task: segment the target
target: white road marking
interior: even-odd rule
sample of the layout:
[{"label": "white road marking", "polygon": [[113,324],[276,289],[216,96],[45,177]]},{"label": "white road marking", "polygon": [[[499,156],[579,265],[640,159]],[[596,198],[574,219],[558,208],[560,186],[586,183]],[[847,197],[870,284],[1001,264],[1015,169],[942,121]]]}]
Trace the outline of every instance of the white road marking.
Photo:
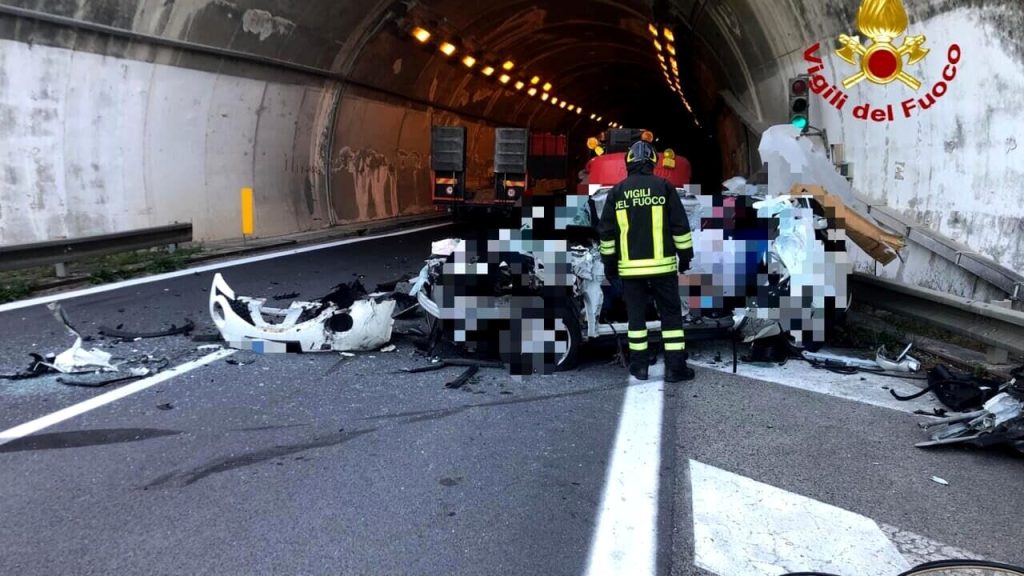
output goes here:
[{"label": "white road marking", "polygon": [[385,234],[346,239],[292,249],[206,265],[140,278],[79,290],[39,297],[0,305],[0,313],[60,301],[156,282],[178,277],[284,257],[356,243],[410,234],[447,226],[451,224],[442,223]]},{"label": "white road marking", "polygon": [[656,573],[659,476],[661,449],[663,393],[663,365],[651,366],[648,382],[640,382],[630,377],[631,385],[626,392],[616,437],[608,468],[604,493],[589,557],[587,576],[614,575],[652,576]]},{"label": "white road marking", "polygon": [[812,571],[863,576],[890,576],[907,571],[911,566],[876,523],[866,517],[691,460],[690,469],[692,488],[695,559],[696,566],[720,576],[772,576],[787,572]]},{"label": "white road marking", "polygon": [[0,433],[0,446],[32,434],[95,409],[169,380],[192,370],[232,355],[238,351],[231,349],[225,349],[185,363],[145,379],[137,381],[101,395],[7,430]]},{"label": "white road marking", "polygon": [[941,543],[915,533],[882,523],[879,526],[904,557],[912,566],[916,566],[935,561],[957,559],[987,560],[980,555],[955,547]]},{"label": "white road marking", "polygon": [[[839,374],[823,369],[815,368],[805,361],[791,358],[784,366],[774,364],[760,365],[738,362],[737,375],[745,377],[855,401],[884,408],[910,413],[920,410],[930,412],[936,408],[944,408],[931,393],[911,401],[900,401],[894,398],[887,388],[892,389],[904,396],[919,392],[921,388],[915,385],[922,382],[912,382],[898,378],[878,375],[865,372],[848,375]],[[710,346],[695,346],[690,351],[690,364],[732,374],[731,349],[728,345],[717,349]],[[716,352],[721,354],[723,362],[710,362]],[[923,372],[914,375],[924,376]]]}]

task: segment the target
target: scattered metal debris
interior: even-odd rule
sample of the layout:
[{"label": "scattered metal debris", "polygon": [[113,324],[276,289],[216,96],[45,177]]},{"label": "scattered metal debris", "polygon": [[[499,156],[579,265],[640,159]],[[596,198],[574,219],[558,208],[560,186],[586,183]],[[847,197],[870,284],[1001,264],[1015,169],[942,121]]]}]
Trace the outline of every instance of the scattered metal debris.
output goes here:
[{"label": "scattered metal debris", "polygon": [[908,355],[913,345],[913,343],[907,345],[901,354],[894,360],[889,360],[886,355],[886,350],[884,346],[880,347],[876,354],[876,362],[879,367],[885,370],[896,372],[919,372],[921,365],[920,361]]},{"label": "scattered metal debris", "polygon": [[985,401],[981,409],[938,420],[918,424],[924,430],[935,429],[929,441],[918,443],[917,447],[931,447],[943,445],[960,444],[978,447],[1009,446],[1024,454],[1024,365],[1013,372],[1014,378],[1000,387],[997,394]]},{"label": "scattered metal debris", "polygon": [[504,369],[505,365],[498,362],[492,362],[469,359],[451,358],[439,359],[432,361],[431,365],[413,368],[405,368],[401,370],[406,373],[419,373],[440,370],[447,367],[472,367],[479,368]]},{"label": "scattered metal debris", "polygon": [[930,392],[935,394],[941,403],[954,411],[977,410],[988,400],[998,394],[1002,383],[994,380],[980,378],[971,374],[955,373],[950,371],[942,364],[928,371],[928,386],[920,391],[908,396],[900,396],[894,390],[890,390],[891,395],[898,400],[905,401],[916,399]]},{"label": "scattered metal debris", "polygon": [[815,353],[804,351],[801,354],[805,359],[814,363],[821,363],[828,365],[849,368],[873,369],[878,370],[880,367],[876,361],[837,355],[829,353],[819,352]]},{"label": "scattered metal debris", "polygon": [[407,368],[403,369],[404,372],[412,374],[415,373],[420,373],[436,371],[443,369],[447,367],[447,365],[443,363],[436,363],[427,366],[412,368]]},{"label": "scattered metal debris", "polygon": [[451,389],[459,389],[466,385],[473,376],[479,371],[479,367],[474,365],[475,366],[469,366],[459,377],[452,381],[445,384],[445,387]]},{"label": "scattered metal debris", "polygon": [[[801,352],[802,358],[817,368],[823,368],[841,374],[854,374],[858,372],[867,372],[910,379],[923,379],[922,377],[902,376],[900,374],[909,374],[919,372],[922,363],[908,354],[914,344],[910,344],[894,359],[890,359],[884,346],[878,349],[874,360],[849,356],[840,355],[824,352],[813,352],[805,350]],[[924,394],[920,394],[908,399],[916,398]]]},{"label": "scattered metal debris", "polygon": [[170,329],[162,331],[149,333],[125,331],[119,329],[124,326],[120,324],[116,330],[102,325],[99,329],[100,334],[110,337],[128,340],[147,339],[173,336],[178,335],[188,335],[194,330],[195,326],[191,320],[187,320],[183,326],[179,327],[175,324],[171,325]]}]

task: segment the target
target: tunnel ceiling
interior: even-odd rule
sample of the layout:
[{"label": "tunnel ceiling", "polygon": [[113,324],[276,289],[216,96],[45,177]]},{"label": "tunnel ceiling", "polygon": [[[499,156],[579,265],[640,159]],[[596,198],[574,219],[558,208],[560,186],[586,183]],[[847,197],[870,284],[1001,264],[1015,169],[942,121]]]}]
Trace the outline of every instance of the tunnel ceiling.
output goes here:
[{"label": "tunnel ceiling", "polygon": [[[497,123],[544,129],[598,130],[612,121],[671,132],[694,130],[698,119],[708,123],[723,64],[683,25],[687,16],[700,15],[704,2],[649,0],[562,0],[555,2],[496,0],[486,3],[469,3],[458,0],[399,1],[277,0],[196,0],[188,3],[147,0],[138,2],[23,0],[4,0],[4,4],[208,46],[228,49],[336,72],[357,83]],[[696,114],[691,114],[666,80],[648,26],[670,26],[675,36],[681,88]],[[584,109],[585,114],[575,114],[527,96],[528,85],[516,94],[515,81],[535,76],[553,84],[552,95]],[[86,48],[81,38],[69,41],[60,29],[31,28],[19,22],[17,29],[0,31],[3,36]],[[501,69],[488,79],[479,72],[485,62],[498,66],[508,58],[516,63],[508,87],[497,82]],[[434,33],[428,44],[422,46],[409,32],[417,24]],[[436,42],[451,41],[459,50],[450,58],[438,52]],[[481,59],[471,73],[460,62],[467,51]],[[95,51],[117,52],[101,41],[96,41]],[[147,57],[145,50],[136,46],[130,57]],[[603,125],[591,121],[590,114],[602,116]],[[180,58],[174,64],[190,66],[189,58]]]},{"label": "tunnel ceiling", "polygon": [[[470,5],[456,0],[438,0],[410,6],[400,25],[392,30],[392,42],[404,42],[428,59],[416,61],[422,72],[414,84],[418,87],[440,80],[461,87],[450,94],[451,105],[462,105],[463,91],[471,94],[502,87],[495,79],[501,71],[487,78],[460,65],[461,54],[469,53],[494,66],[511,59],[515,64],[509,86],[519,80],[528,83],[518,94],[496,94],[482,113],[519,123],[561,129],[578,126],[586,130],[603,128],[612,120],[628,125],[675,130],[696,127],[696,123],[666,79],[649,26],[654,22],[651,3],[633,0],[606,1],[578,0],[545,3],[511,0]],[[534,75],[552,84],[552,95],[584,109],[584,115],[570,113],[525,94]],[[688,94],[693,81],[687,74],[689,62],[680,43],[677,47],[679,71],[684,94]],[[423,47],[409,34],[410,26],[422,26],[435,36]],[[437,51],[437,42],[449,41],[460,49],[449,58]],[[657,28],[666,64],[671,58],[660,22]],[[591,121],[591,113],[605,120],[601,124]],[[698,100],[687,98],[699,115]],[[672,39],[677,27],[671,25]]]}]

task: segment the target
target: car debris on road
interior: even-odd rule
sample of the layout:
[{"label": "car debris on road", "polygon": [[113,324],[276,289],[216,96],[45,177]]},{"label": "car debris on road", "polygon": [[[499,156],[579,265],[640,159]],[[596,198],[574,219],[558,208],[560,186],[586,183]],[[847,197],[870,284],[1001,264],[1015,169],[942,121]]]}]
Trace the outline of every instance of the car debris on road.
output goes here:
[{"label": "car debris on road", "polygon": [[54,316],[75,338],[74,345],[59,354],[50,354],[45,357],[36,353],[29,354],[34,359],[27,369],[14,374],[0,375],[0,380],[26,380],[54,374],[79,376],[74,379],[56,378],[58,383],[70,386],[98,388],[117,383],[127,382],[155,374],[163,370],[170,364],[170,360],[157,358],[150,355],[144,355],[115,364],[113,353],[98,349],[84,349],[83,344],[86,339],[72,324],[60,303],[52,303],[47,306]]},{"label": "car debris on road", "polygon": [[336,286],[333,292],[317,300],[308,302],[295,301],[286,309],[264,307],[267,299],[238,296],[231,288],[221,274],[217,273],[214,277],[209,299],[210,314],[224,341],[234,348],[242,348],[265,353],[273,351],[283,352],[368,351],[378,350],[388,344],[392,336],[395,309],[400,297],[393,293],[368,293],[358,279],[350,283]]},{"label": "car debris on road", "polygon": [[1024,456],[1024,365],[1013,371],[1013,378],[1001,386],[996,394],[984,402],[980,409],[947,418],[919,423],[920,428],[927,430],[935,429],[931,434],[931,440],[915,444],[921,448],[951,445],[966,445],[976,447],[986,447],[1003,446],[1013,448]]}]

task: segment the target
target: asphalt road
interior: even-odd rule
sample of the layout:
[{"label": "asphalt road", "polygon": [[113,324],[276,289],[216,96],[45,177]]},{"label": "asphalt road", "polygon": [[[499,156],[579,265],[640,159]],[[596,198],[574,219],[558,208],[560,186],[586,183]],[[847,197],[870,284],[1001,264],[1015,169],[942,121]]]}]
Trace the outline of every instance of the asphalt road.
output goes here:
[{"label": "asphalt road", "polygon": [[[513,380],[503,371],[484,370],[463,390],[443,387],[459,370],[410,375],[399,369],[428,363],[407,340],[396,339],[398,350],[343,359],[335,354],[261,356],[239,351],[233,365],[222,359],[0,447],[0,519],[0,574],[584,574],[605,500],[609,463],[632,431],[618,429],[632,386],[605,346],[591,349],[577,372]],[[912,414],[700,367],[696,382],[656,387],[662,412],[661,443],[642,458],[658,474],[656,556],[660,573],[703,574],[693,545],[701,524],[694,520],[693,461],[992,559],[1024,564],[1024,553],[1018,545],[1019,511],[1024,509],[1024,459],[1000,453],[952,449],[925,452],[912,446],[923,438]],[[298,292],[300,299],[315,299],[359,272],[368,286],[419,270],[432,242],[449,234],[444,229],[373,240],[220,270],[238,294],[262,297]],[[192,319],[201,333],[214,331],[206,309],[212,271],[64,301],[69,318],[83,334],[95,336],[100,324],[147,332]],[[28,366],[28,352],[61,352],[74,340],[43,306],[0,313],[0,372],[11,373]],[[66,386],[44,377],[0,384],[0,432],[110,391]],[[144,354],[172,358],[175,365],[209,354],[185,337],[117,343],[99,338],[87,343],[124,358]],[[947,479],[948,487],[929,480],[933,474]]]}]

